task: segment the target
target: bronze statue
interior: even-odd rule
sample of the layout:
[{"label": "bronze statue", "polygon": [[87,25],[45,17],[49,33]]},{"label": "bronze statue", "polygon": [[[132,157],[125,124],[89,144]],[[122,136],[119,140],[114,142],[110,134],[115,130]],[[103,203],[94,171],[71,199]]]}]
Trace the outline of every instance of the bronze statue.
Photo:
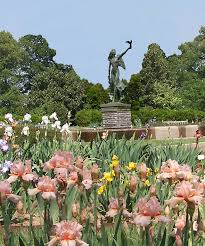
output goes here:
[{"label": "bronze statue", "polygon": [[108,78],[112,95],[113,95],[113,101],[120,101],[122,93],[126,86],[120,79],[120,76],[119,67],[121,67],[124,69],[126,69],[125,64],[122,58],[127,52],[130,49],[132,49],[132,39],[131,41],[127,41],[125,42],[129,44],[129,47],[121,54],[116,56],[116,50],[114,49],[112,49],[108,57],[109,63],[109,73]]}]

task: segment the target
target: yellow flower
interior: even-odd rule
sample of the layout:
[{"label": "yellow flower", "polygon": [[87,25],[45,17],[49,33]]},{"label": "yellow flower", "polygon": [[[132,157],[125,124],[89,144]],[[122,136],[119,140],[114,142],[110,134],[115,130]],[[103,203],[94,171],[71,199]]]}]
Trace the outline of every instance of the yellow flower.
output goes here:
[{"label": "yellow flower", "polygon": [[144,182],[145,186],[149,186],[148,187],[151,185],[149,180],[147,180]]},{"label": "yellow flower", "polygon": [[111,166],[113,167],[117,167],[119,165],[119,161],[117,160],[112,160],[112,162]]},{"label": "yellow flower", "polygon": [[154,172],[156,173],[154,174],[158,174],[159,172],[159,168],[155,168]]},{"label": "yellow flower", "polygon": [[99,187],[98,191],[97,189],[97,194],[100,195],[106,190],[106,186],[105,185],[101,185],[103,186]]},{"label": "yellow flower", "polygon": [[110,165],[111,168],[116,167],[119,165],[119,160],[117,156],[115,155],[113,155],[112,159],[112,163]]},{"label": "yellow flower", "polygon": [[113,176],[115,176],[113,169],[112,172],[104,172],[103,180],[104,179],[108,181],[108,182],[112,182],[113,178]]},{"label": "yellow flower", "polygon": [[115,154],[114,156],[113,154],[112,161],[117,160],[118,160],[118,158]]},{"label": "yellow flower", "polygon": [[148,168],[147,167],[146,172],[147,177],[151,175],[152,175],[151,170],[152,169]]},{"label": "yellow flower", "polygon": [[128,166],[126,166],[126,169],[131,170],[135,170],[136,168],[136,166],[137,164],[133,162],[129,162]]}]

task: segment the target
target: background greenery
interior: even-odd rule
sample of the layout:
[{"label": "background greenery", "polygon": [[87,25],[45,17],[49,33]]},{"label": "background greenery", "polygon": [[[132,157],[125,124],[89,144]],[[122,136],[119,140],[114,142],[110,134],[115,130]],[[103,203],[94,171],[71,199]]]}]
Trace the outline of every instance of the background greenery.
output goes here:
[{"label": "background greenery", "polygon": [[[98,123],[101,115],[95,111],[89,110],[99,110],[101,104],[106,103],[110,101],[110,89],[104,89],[101,83],[95,83],[79,77],[71,65],[57,63],[55,60],[56,51],[50,47],[46,39],[40,35],[27,35],[22,37],[18,40],[14,39],[11,33],[3,31],[0,34],[0,117],[9,112],[21,116],[28,112],[37,115],[49,114],[56,110],[62,122],[66,120],[67,112],[71,110],[73,123],[74,124],[88,125]],[[142,67],[140,71],[134,71],[129,81],[123,80],[128,85],[123,94],[123,102],[132,104],[133,119],[140,117],[143,123],[149,119],[155,117],[159,120],[184,120],[195,121],[204,119],[205,99],[205,27],[201,27],[197,36],[192,41],[183,43],[179,47],[180,54],[174,54],[168,57],[157,43],[150,44],[142,62]],[[83,109],[86,116],[79,122],[79,112],[76,116],[76,113]],[[96,120],[95,118],[91,112],[95,112]]]}]

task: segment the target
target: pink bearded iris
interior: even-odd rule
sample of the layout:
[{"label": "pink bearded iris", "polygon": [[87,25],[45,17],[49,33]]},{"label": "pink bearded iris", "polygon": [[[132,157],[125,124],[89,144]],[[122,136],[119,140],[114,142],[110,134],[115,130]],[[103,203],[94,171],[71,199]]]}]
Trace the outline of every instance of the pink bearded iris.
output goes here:
[{"label": "pink bearded iris", "polygon": [[192,177],[191,168],[187,165],[179,165],[177,161],[173,160],[168,160],[167,162],[163,162],[161,168],[160,173],[158,176],[159,179],[162,180],[172,179],[173,180],[180,179],[180,180],[184,179],[186,180],[191,178]]},{"label": "pink bearded iris", "polygon": [[59,243],[63,246],[89,246],[88,244],[81,240],[81,232],[83,228],[80,224],[74,221],[63,221],[55,225],[55,235],[53,239],[48,243],[48,246],[55,246],[59,244]]},{"label": "pink bearded iris", "polygon": [[11,167],[10,170],[10,177],[6,180],[10,183],[14,182],[19,178],[23,180],[24,181],[28,182],[33,180],[33,179],[37,176],[32,173],[31,164],[31,162],[27,160],[25,163],[25,165],[21,162],[14,162]]},{"label": "pink bearded iris", "polygon": [[149,200],[142,198],[138,201],[137,205],[138,213],[135,213],[134,216],[134,220],[133,220],[136,225],[145,226],[149,225],[150,224],[152,219],[163,222],[169,222],[169,218],[161,215],[161,209],[160,204],[156,197],[154,196],[152,196]]},{"label": "pink bearded iris", "polygon": [[171,205],[169,206],[174,207],[179,203],[180,203],[184,201],[188,203],[199,204],[202,202],[203,198],[203,186],[199,183],[198,185],[190,183],[189,181],[183,181],[179,183],[178,183],[175,188],[175,197],[173,197],[169,200],[166,201],[166,204]]},{"label": "pink bearded iris", "polygon": [[139,175],[142,181],[143,179],[143,181],[146,180],[147,174],[147,167],[145,163],[141,163],[139,167]]},{"label": "pink bearded iris", "polygon": [[74,185],[78,184],[78,172],[74,171],[73,171],[69,173],[68,180],[67,185],[68,183],[68,187]]},{"label": "pink bearded iris", "polygon": [[15,203],[18,203],[21,199],[21,197],[17,195],[13,194],[12,195],[12,190],[10,184],[7,180],[2,180],[4,181],[0,181],[0,196],[1,202],[6,199],[8,199]]},{"label": "pink bearded iris", "polygon": [[56,168],[66,168],[67,170],[72,169],[73,161],[73,157],[72,153],[64,151],[60,151],[56,153],[49,161],[44,164],[44,171],[47,171],[52,170]]},{"label": "pink bearded iris", "polygon": [[83,179],[82,183],[84,186],[86,190],[87,190],[91,189],[93,181],[92,182],[91,172],[90,170],[84,169],[83,168],[82,175]]},{"label": "pink bearded iris", "polygon": [[44,176],[40,178],[37,185],[37,188],[32,189],[28,189],[28,194],[32,196],[37,194],[40,193],[41,193],[43,198],[47,200],[51,200],[56,198],[55,191],[56,193],[56,181],[51,179],[51,178],[47,176]]},{"label": "pink bearded iris", "polygon": [[[119,204],[118,199],[114,198],[111,198],[110,200],[109,207],[108,205],[109,210],[106,214],[107,217],[112,217],[116,216],[119,212],[120,207]],[[123,211],[122,213],[124,217],[131,217],[131,215],[127,210],[125,207],[124,203],[123,206]]]},{"label": "pink bearded iris", "polygon": [[58,182],[61,183],[67,183],[68,179],[68,170],[65,168],[55,168],[54,170],[55,176]]}]

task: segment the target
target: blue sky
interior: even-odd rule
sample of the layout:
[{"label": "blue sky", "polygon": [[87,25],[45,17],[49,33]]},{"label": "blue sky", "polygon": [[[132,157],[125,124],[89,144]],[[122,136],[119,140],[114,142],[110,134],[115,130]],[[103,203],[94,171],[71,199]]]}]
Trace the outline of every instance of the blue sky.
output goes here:
[{"label": "blue sky", "polygon": [[115,48],[118,53],[122,52],[127,46],[124,42],[129,39],[133,39],[134,46],[124,59],[127,67],[126,71],[121,71],[121,77],[129,79],[131,74],[136,73],[140,70],[143,57],[148,45],[153,42],[158,43],[167,55],[179,52],[176,47],[183,42],[192,40],[197,34],[201,26],[205,24],[205,13],[204,15],[205,4],[205,0],[128,0],[43,0],[0,0],[0,29],[11,32],[16,39],[27,34],[41,34],[48,40],[50,47],[54,48],[57,52],[56,61],[67,64],[72,64],[79,75],[93,82],[101,82],[106,87],[108,86],[107,77],[108,64],[107,57],[111,49]]}]

